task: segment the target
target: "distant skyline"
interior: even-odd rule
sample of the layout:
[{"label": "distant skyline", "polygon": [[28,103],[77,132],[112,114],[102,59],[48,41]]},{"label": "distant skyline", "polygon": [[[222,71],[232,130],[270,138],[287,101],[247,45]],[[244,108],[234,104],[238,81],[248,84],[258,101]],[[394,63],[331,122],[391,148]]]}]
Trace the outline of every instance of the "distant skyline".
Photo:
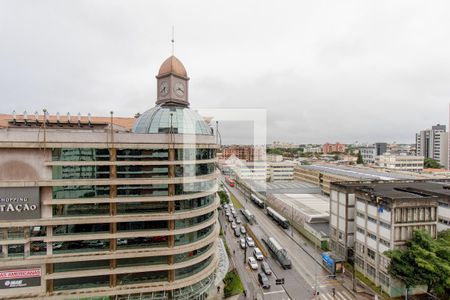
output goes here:
[{"label": "distant skyline", "polygon": [[[190,78],[190,100],[192,109],[213,108],[261,108],[267,110],[268,128],[267,143],[277,141],[298,143],[353,142],[383,142],[414,143],[415,133],[438,123],[448,125],[450,90],[450,3],[445,1],[267,1],[24,1],[0,1],[0,93],[1,113],[22,112],[26,109],[30,115],[45,108],[52,114],[70,112],[74,117],[77,113],[107,116],[112,109],[116,116],[132,116],[153,107],[156,100],[156,75],[161,64],[171,53],[171,32],[175,25],[175,54],[184,64]],[[239,122],[222,126],[224,144],[246,143],[251,135],[251,124]]]}]

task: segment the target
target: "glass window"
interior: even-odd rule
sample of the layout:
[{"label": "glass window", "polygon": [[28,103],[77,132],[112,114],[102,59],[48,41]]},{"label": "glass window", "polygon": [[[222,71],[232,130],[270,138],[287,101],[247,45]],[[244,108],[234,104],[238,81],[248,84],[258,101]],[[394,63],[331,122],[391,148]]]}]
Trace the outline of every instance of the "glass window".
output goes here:
[{"label": "glass window", "polygon": [[87,261],[68,262],[58,263],[54,263],[54,272],[62,272],[73,271],[84,270],[97,269],[108,268],[109,270],[110,265],[110,261],[108,260],[91,260]]},{"label": "glass window", "polygon": [[117,203],[117,214],[121,215],[124,214],[134,214],[147,213],[164,212],[168,212],[168,202],[132,202],[128,203]]},{"label": "glass window", "polygon": [[207,175],[213,173],[215,170],[215,165],[214,163],[211,163],[207,164],[197,164],[181,165],[177,165],[175,169],[175,173],[176,177],[191,177],[196,176]]},{"label": "glass window", "polygon": [[151,221],[129,222],[125,222],[117,223],[117,232],[136,231],[159,230],[169,229],[168,228],[168,222],[167,220],[163,220],[161,221]]},{"label": "glass window", "polygon": [[117,177],[120,178],[168,178],[168,166],[147,166],[131,165],[129,166],[117,166]]},{"label": "glass window", "polygon": [[185,194],[196,193],[204,191],[209,191],[213,189],[216,185],[216,184],[215,180],[211,180],[209,181],[197,182],[193,183],[177,184],[175,186],[175,194],[178,195]]},{"label": "glass window", "polygon": [[177,149],[176,152],[176,160],[200,160],[211,159],[215,158],[216,154],[216,150],[214,149]]},{"label": "glass window", "polygon": [[175,229],[177,229],[195,226],[208,220],[214,215],[214,212],[212,212],[199,216],[191,218],[178,220],[175,221]]},{"label": "glass window", "polygon": [[376,255],[375,251],[374,251],[369,248],[367,248],[367,256],[373,260],[375,260]]},{"label": "glass window", "polygon": [[155,196],[168,196],[168,184],[156,184],[154,185],[121,185],[117,186],[117,192],[118,196],[125,197],[132,197]]},{"label": "glass window", "polygon": [[97,186],[87,185],[85,186],[65,186],[53,187],[53,199],[61,199],[82,198],[92,198],[105,197],[109,196],[109,186]]},{"label": "glass window", "polygon": [[212,246],[212,244],[211,244],[198,249],[196,249],[196,250],[184,253],[178,254],[175,257],[175,263],[178,263],[190,260],[199,256],[208,251]]},{"label": "glass window", "polygon": [[8,256],[11,257],[23,257],[24,255],[24,245],[22,244],[14,244],[6,246],[8,247]]},{"label": "glass window", "polygon": [[141,266],[151,265],[166,264],[168,263],[168,256],[155,256],[151,257],[141,257],[131,258],[117,259],[117,267]]},{"label": "glass window", "polygon": [[175,279],[177,280],[194,275],[194,274],[198,273],[205,268],[210,264],[213,258],[211,255],[210,257],[203,261],[192,266],[187,267],[175,270]]},{"label": "glass window", "polygon": [[53,166],[53,176],[52,174],[53,179],[90,179],[109,178],[109,166]]},{"label": "glass window", "polygon": [[153,248],[161,248],[168,247],[168,237],[166,236],[158,236],[154,237],[145,237],[129,238],[117,239],[117,248],[120,249],[130,249]]},{"label": "glass window", "polygon": [[33,226],[31,227],[30,228],[30,236],[33,237],[41,237],[46,236],[46,226]]},{"label": "glass window", "polygon": [[53,216],[56,217],[77,216],[94,215],[109,215],[109,203],[94,203],[92,204],[77,204],[57,205],[53,205]]},{"label": "glass window", "polygon": [[89,288],[104,286],[109,286],[109,275],[103,275],[101,276],[88,276],[72,278],[58,279],[53,280],[54,289],[55,291],[76,289]]},{"label": "glass window", "polygon": [[109,240],[103,239],[105,240],[90,240],[76,241],[54,242],[53,245],[53,254],[67,253],[88,252],[106,251],[109,250]]},{"label": "glass window", "polygon": [[58,149],[53,149],[52,154],[52,160],[55,161],[105,161],[109,160],[109,149],[103,149],[81,148],[56,148]]},{"label": "glass window", "polygon": [[46,255],[46,248],[47,244],[45,242],[41,241],[32,241],[30,244],[30,255]]},{"label": "glass window", "polygon": [[168,279],[168,271],[154,271],[152,272],[147,272],[131,273],[119,274],[117,275],[117,279],[118,285],[124,285],[138,283],[158,282],[167,281]]},{"label": "glass window", "polygon": [[178,211],[186,210],[190,210],[198,208],[212,204],[214,200],[214,195],[210,195],[208,196],[194,199],[186,200],[179,200],[175,201],[175,210]]},{"label": "glass window", "polygon": [[177,246],[192,243],[200,240],[206,237],[213,231],[214,225],[212,225],[197,231],[184,234],[175,235],[175,246]]},{"label": "glass window", "polygon": [[153,161],[168,160],[168,149],[117,149],[117,161]]},{"label": "glass window", "polygon": [[64,235],[79,234],[83,234],[90,233],[88,234],[97,233],[102,233],[109,232],[109,223],[98,223],[94,224],[78,224],[62,225],[54,226],[53,229],[53,234],[56,236]]}]

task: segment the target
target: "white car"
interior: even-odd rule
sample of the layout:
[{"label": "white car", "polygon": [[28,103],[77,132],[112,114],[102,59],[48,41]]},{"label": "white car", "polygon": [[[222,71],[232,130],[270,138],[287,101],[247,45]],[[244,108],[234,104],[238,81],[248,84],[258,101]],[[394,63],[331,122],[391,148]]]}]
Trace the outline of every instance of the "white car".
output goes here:
[{"label": "white car", "polygon": [[240,242],[240,247],[243,249],[247,248],[246,247],[246,242],[244,238],[241,238],[239,242]]},{"label": "white car", "polygon": [[240,227],[240,231],[243,235],[244,233],[245,235],[246,231],[245,227],[241,225]]},{"label": "white car", "polygon": [[249,247],[254,247],[255,245],[254,241],[251,237],[247,236],[246,239],[246,241]]},{"label": "white car", "polygon": [[234,229],[238,228],[237,227],[236,223],[234,222],[231,223],[231,228]]},{"label": "white car", "polygon": [[242,223],[240,219],[240,218],[237,217],[236,216],[235,221],[237,224],[241,224]]},{"label": "white car", "polygon": [[254,257],[249,257],[248,259],[248,263],[251,269],[253,270],[257,270],[258,268],[258,264]]},{"label": "white car", "polygon": [[255,247],[253,253],[254,257],[258,260],[263,260],[264,258],[264,257],[261,251],[258,247]]}]

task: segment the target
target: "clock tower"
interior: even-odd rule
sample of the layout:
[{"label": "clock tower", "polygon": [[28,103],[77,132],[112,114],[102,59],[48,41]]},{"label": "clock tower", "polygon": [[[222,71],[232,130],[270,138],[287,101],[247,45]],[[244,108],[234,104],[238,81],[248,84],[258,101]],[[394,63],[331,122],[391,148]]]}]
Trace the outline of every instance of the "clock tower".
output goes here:
[{"label": "clock tower", "polygon": [[189,107],[188,96],[188,83],[189,79],[185,68],[179,59],[174,56],[171,56],[163,62],[156,77],[157,79],[157,98],[156,105],[169,106],[171,105],[176,106]]}]

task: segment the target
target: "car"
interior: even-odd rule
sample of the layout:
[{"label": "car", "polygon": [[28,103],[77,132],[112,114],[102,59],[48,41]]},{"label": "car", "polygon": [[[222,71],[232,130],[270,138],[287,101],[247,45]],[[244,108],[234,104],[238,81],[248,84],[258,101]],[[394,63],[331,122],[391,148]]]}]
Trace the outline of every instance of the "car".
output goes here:
[{"label": "car", "polygon": [[233,203],[229,203],[230,208],[234,209],[234,204]]},{"label": "car", "polygon": [[250,267],[252,270],[256,270],[258,269],[258,265],[257,262],[255,258],[251,256],[251,257],[248,258],[248,263]]},{"label": "car", "polygon": [[106,245],[105,241],[101,240],[90,240],[92,241],[87,241],[86,244],[91,247],[104,247]]},{"label": "car", "polygon": [[233,217],[237,217],[237,214],[235,210],[232,210],[231,213],[233,216]]},{"label": "car", "polygon": [[57,249],[61,249],[63,245],[63,243],[61,242],[53,242],[52,245],[53,250]]},{"label": "car", "polygon": [[235,220],[235,221],[237,224],[241,224],[243,222],[239,219],[241,218],[236,217]]},{"label": "car", "polygon": [[228,209],[227,211],[226,209],[225,214],[227,217],[231,215],[231,213]]},{"label": "car", "polygon": [[249,247],[253,247],[255,246],[254,239],[253,241],[252,237],[247,236],[246,239],[247,244]]},{"label": "car", "polygon": [[224,209],[227,209],[228,207],[227,203],[224,203],[223,206]]},{"label": "car", "polygon": [[266,275],[271,275],[272,273],[272,272],[268,263],[264,261],[261,264],[261,268]]},{"label": "car", "polygon": [[236,237],[240,237],[241,234],[238,228],[235,228],[234,230],[234,234]]},{"label": "car", "polygon": [[229,222],[233,222],[234,220],[232,216],[230,216],[232,215],[228,216],[228,220]]},{"label": "car", "polygon": [[244,233],[245,235],[246,231],[245,227],[241,225],[240,227],[240,231],[243,235]]},{"label": "car", "polygon": [[258,260],[263,260],[264,258],[264,256],[261,251],[258,247],[255,247],[253,251],[253,253],[254,257]]},{"label": "car", "polygon": [[238,228],[237,227],[237,224],[234,222],[231,223],[231,228],[234,229]]},{"label": "car", "polygon": [[240,243],[240,247],[243,249],[247,248],[246,247],[246,242],[245,238],[241,238],[239,242]]},{"label": "car", "polygon": [[269,280],[265,273],[261,272],[259,272],[258,275],[258,280],[261,285],[264,289],[269,289],[271,285],[270,284]]},{"label": "car", "polygon": [[117,239],[117,245],[124,245],[128,244],[128,240],[126,239]]}]

